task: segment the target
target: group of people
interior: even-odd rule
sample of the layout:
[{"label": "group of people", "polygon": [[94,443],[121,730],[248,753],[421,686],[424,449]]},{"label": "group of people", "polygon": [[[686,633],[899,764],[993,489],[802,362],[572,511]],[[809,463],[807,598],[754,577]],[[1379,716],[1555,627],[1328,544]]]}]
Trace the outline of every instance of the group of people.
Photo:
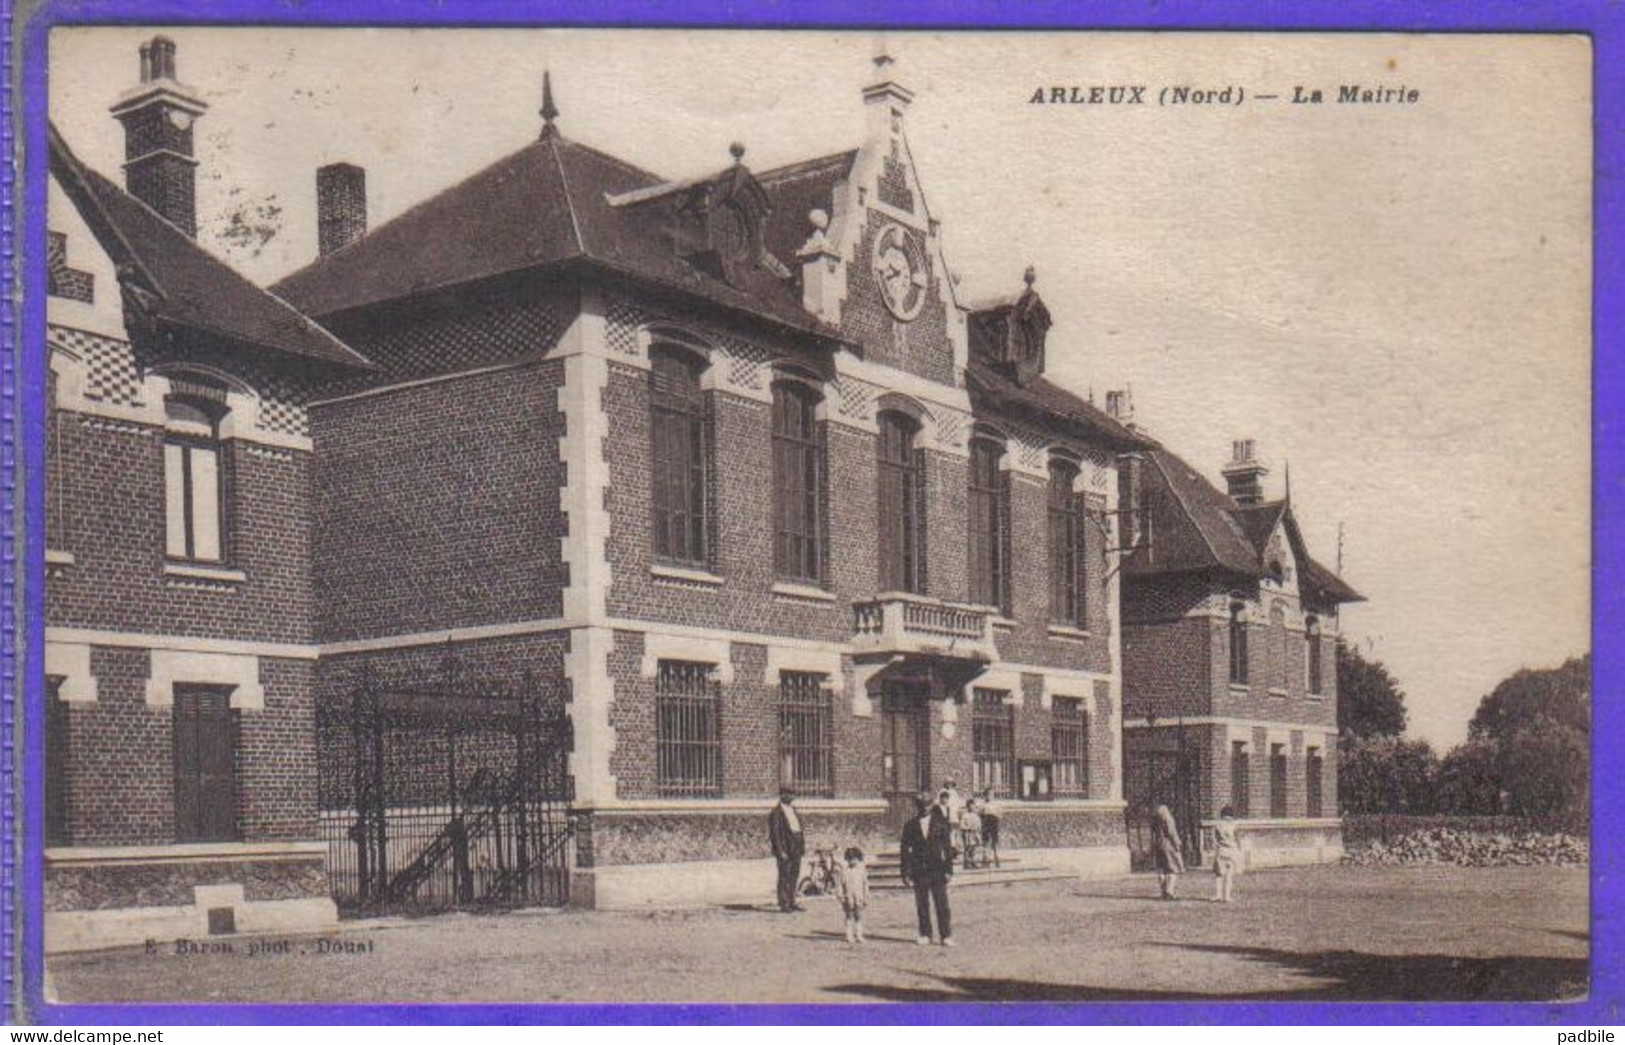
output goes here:
[{"label": "group of people", "polygon": [[[1153,849],[1161,899],[1176,900],[1178,878],[1185,870],[1183,851],[1177,821],[1168,806],[1159,804],[1156,808],[1153,820]],[[1234,808],[1226,804],[1221,810],[1219,820],[1214,825],[1214,857],[1215,891],[1211,901],[1226,903],[1232,902],[1233,881],[1239,869],[1240,849]]]},{"label": "group of people", "polygon": [[[965,867],[998,860],[999,810],[988,793],[965,801],[953,780],[948,780],[934,798],[923,792],[915,797],[915,814],[903,824],[900,841],[900,867],[903,880],[915,893],[919,945],[929,945],[935,939],[944,947],[954,947],[949,886],[958,856],[963,854]],[[792,790],[784,790],[769,817],[769,839],[778,870],[777,897],[782,912],[804,911],[797,895],[806,840]],[[843,911],[846,941],[855,944],[865,942],[863,918],[870,894],[865,853],[851,845],[836,864],[833,891]],[[1166,805],[1157,805],[1153,821],[1153,845],[1161,899],[1176,900],[1178,877],[1184,872],[1183,845],[1175,817]],[[1214,828],[1215,852],[1215,902],[1231,902],[1233,881],[1240,865],[1235,810],[1225,805]]]},{"label": "group of people", "polygon": [[[947,780],[934,799],[926,792],[915,796],[915,815],[904,823],[900,840],[900,870],[903,881],[915,892],[919,945],[928,945],[935,939],[944,947],[954,947],[949,883],[954,873],[956,858],[963,852],[967,867],[976,860],[997,862],[1000,812],[988,794],[965,800],[953,780]],[[778,869],[777,896],[779,909],[787,913],[803,909],[796,895],[806,843],[793,792],[785,790],[769,818],[769,838]],[[863,914],[869,903],[868,871],[861,848],[848,846],[836,868],[834,893],[842,906],[848,943],[864,942]]]}]

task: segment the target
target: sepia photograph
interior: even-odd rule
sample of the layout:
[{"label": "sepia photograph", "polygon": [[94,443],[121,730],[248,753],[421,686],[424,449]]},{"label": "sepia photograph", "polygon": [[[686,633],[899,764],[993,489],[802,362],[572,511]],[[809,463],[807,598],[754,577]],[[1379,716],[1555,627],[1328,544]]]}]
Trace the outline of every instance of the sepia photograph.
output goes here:
[{"label": "sepia photograph", "polygon": [[1593,53],[1586,35],[376,28],[127,24],[52,28],[46,61],[44,326],[23,343],[41,362],[44,567],[42,773],[28,784],[40,820],[45,1002],[56,1004],[1251,1002],[1584,1002],[1591,994]]}]

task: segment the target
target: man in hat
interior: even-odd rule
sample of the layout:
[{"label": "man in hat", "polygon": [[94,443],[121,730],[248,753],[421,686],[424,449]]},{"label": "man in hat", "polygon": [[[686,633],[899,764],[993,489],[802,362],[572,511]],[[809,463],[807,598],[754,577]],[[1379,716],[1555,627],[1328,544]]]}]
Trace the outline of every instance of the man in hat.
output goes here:
[{"label": "man in hat", "polygon": [[793,804],[795,796],[791,790],[786,789],[781,792],[780,800],[769,815],[769,829],[771,849],[777,864],[777,897],[780,910],[786,913],[804,909],[796,900],[797,889],[805,847],[805,839],[801,823]]},{"label": "man in hat", "polygon": [[905,822],[901,838],[901,869],[905,883],[911,885],[915,892],[918,926],[917,944],[926,945],[931,942],[932,930],[931,912],[934,905],[940,942],[943,946],[954,947],[948,885],[953,873],[953,831],[945,811],[946,795],[940,795],[938,803],[932,803],[928,794],[921,793],[916,799],[916,815]]}]

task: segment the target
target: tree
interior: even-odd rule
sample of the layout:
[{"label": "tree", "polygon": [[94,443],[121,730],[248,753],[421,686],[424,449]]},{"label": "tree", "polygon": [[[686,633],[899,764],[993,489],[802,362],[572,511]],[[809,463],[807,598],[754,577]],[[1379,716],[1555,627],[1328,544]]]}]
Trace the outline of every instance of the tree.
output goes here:
[{"label": "tree", "polygon": [[1591,686],[1589,654],[1569,660],[1556,669],[1522,669],[1502,681],[1482,700],[1470,724],[1468,742],[1449,753],[1440,768],[1438,798],[1441,810],[1457,813],[1505,812],[1528,817],[1585,817],[1589,812]]},{"label": "tree", "polygon": [[1460,815],[1494,815],[1502,812],[1501,751],[1497,741],[1480,739],[1467,741],[1453,749],[1442,759],[1439,767],[1436,794],[1436,811]]},{"label": "tree", "polygon": [[1482,700],[1469,725],[1469,737],[1504,741],[1542,717],[1589,735],[1591,714],[1591,657],[1589,653],[1581,657],[1571,658],[1556,669],[1540,670],[1522,669],[1501,682]]},{"label": "tree", "polygon": [[1406,740],[1392,736],[1377,736],[1343,742],[1339,749],[1338,784],[1342,808],[1349,813],[1425,813],[1433,811],[1439,759],[1425,740]]},{"label": "tree", "polygon": [[1339,638],[1336,646],[1337,708],[1339,728],[1345,738],[1397,737],[1404,733],[1407,721],[1403,691],[1385,666],[1379,661],[1365,658],[1356,647]]}]

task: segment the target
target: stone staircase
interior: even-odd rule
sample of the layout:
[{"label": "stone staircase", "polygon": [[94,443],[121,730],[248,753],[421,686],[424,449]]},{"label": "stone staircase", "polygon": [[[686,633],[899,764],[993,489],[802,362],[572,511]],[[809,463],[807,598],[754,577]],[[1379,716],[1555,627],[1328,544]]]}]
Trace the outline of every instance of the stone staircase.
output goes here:
[{"label": "stone staircase", "polygon": [[[1066,879],[1077,877],[1073,873],[1032,863],[1018,854],[1001,855],[998,866],[957,867],[953,881],[954,888],[998,885]],[[869,882],[872,890],[898,891],[910,888],[902,882],[899,851],[891,848],[875,855],[868,860]]]}]

